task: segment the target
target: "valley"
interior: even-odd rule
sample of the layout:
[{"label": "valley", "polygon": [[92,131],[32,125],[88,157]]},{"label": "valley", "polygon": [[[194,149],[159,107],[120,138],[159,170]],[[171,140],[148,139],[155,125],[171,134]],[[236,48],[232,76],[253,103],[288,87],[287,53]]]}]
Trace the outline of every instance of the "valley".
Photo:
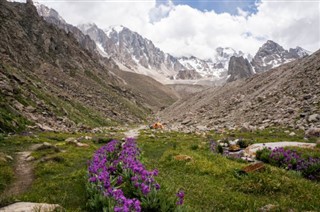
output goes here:
[{"label": "valley", "polygon": [[[218,47],[212,50],[212,58],[200,58],[193,56],[174,56],[161,50],[150,40],[124,26],[113,26],[103,30],[93,23],[74,26],[66,22],[57,11],[39,3],[29,0],[25,3],[0,0],[0,188],[0,211],[316,211],[320,210],[319,198],[320,180],[320,50],[311,52],[299,47],[286,49],[272,40],[266,40],[254,56],[229,47]],[[263,148],[253,153],[249,150],[256,145],[263,146],[267,144],[273,148]]]}]

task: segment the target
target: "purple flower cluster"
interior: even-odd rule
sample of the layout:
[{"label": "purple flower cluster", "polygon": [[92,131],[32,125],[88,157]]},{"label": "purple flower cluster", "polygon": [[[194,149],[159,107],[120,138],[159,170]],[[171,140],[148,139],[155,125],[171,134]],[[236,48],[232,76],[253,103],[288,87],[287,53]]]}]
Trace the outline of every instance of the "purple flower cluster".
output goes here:
[{"label": "purple flower cluster", "polygon": [[301,172],[303,176],[309,179],[314,180],[320,180],[320,158],[315,158],[311,157],[305,158],[301,156],[302,155],[297,152],[292,150],[281,148],[275,148],[274,150],[270,150],[269,158],[269,162],[270,164],[285,168],[289,170],[293,170]]},{"label": "purple flower cluster", "polygon": [[178,201],[175,203],[178,205],[183,205],[184,199],[184,197],[185,195],[183,190],[181,190],[175,195],[178,197]]},{"label": "purple flower cluster", "polygon": [[154,180],[154,176],[158,176],[158,170],[148,171],[145,168],[138,158],[140,153],[133,138],[129,138],[123,143],[116,140],[110,142],[96,151],[90,164],[88,169],[89,173],[89,182],[96,184],[105,197],[113,199],[116,203],[114,207],[114,211],[141,211],[141,204],[139,200],[134,198],[132,199],[126,198],[124,193],[121,187],[127,186],[126,181],[128,178],[129,183],[139,191],[142,196],[147,196],[151,191],[160,189],[160,185]]}]

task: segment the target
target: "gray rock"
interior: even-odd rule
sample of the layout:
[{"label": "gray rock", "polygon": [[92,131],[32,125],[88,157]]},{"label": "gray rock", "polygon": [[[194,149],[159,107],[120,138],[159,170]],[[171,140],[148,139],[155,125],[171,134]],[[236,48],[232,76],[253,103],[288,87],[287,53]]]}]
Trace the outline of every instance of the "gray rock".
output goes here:
[{"label": "gray rock", "polygon": [[295,136],[297,134],[293,132],[292,132],[288,134],[290,135],[288,136]]},{"label": "gray rock", "polygon": [[320,128],[313,127],[309,129],[305,132],[305,136],[309,138],[312,137],[320,137]]},{"label": "gray rock", "polygon": [[41,212],[58,211],[62,211],[63,209],[60,205],[56,204],[39,203],[25,202],[18,202],[13,204],[12,204],[2,208],[0,208],[0,212],[35,212],[33,211]]},{"label": "gray rock", "polygon": [[241,55],[241,57],[237,57],[233,56],[230,59],[228,68],[228,72],[227,72],[230,76],[227,81],[228,82],[236,81],[236,80],[244,78],[247,78],[253,75],[254,73],[250,64],[248,60],[243,58]]},{"label": "gray rock", "polygon": [[275,210],[278,206],[277,205],[269,204],[267,205],[266,205],[258,209],[258,212],[267,212]]},{"label": "gray rock", "polygon": [[320,120],[320,115],[318,114],[313,114],[309,116],[308,119],[309,122],[316,122]]}]

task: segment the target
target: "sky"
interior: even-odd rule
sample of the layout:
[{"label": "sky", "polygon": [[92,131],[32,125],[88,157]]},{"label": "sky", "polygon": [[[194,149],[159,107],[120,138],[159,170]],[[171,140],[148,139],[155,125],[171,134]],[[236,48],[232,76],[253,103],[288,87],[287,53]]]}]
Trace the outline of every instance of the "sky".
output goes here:
[{"label": "sky", "polygon": [[269,40],[273,40],[287,49],[298,46],[313,52],[320,49],[320,0],[195,0],[38,0],[39,2],[57,10],[62,17],[69,23],[76,25],[84,23],[94,23],[103,29],[117,25],[123,25],[149,39],[162,50],[175,56],[195,56],[205,60],[214,57],[216,47],[230,47],[254,55],[262,44]]}]

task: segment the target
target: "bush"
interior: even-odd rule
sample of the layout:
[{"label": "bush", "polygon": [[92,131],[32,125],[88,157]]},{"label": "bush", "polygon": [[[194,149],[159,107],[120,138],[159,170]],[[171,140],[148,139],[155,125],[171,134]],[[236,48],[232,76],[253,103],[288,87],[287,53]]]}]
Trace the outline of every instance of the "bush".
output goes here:
[{"label": "bush", "polygon": [[195,144],[191,146],[190,149],[192,150],[196,150],[200,147],[199,146]]},{"label": "bush", "polygon": [[287,150],[283,148],[276,148],[273,150],[269,150],[271,149],[264,148],[264,149],[257,151],[256,155],[257,159],[275,166],[281,167],[286,169],[289,170],[299,171],[305,178],[313,180],[320,180],[320,158],[316,157],[313,157],[303,158],[300,153],[297,152],[289,149]]},{"label": "bush", "polygon": [[223,154],[224,151],[222,146],[220,145],[219,144],[217,150],[219,154]]},{"label": "bush", "polygon": [[238,146],[239,144],[240,148],[245,148],[252,144],[253,143],[247,140],[240,139],[237,143]]}]

